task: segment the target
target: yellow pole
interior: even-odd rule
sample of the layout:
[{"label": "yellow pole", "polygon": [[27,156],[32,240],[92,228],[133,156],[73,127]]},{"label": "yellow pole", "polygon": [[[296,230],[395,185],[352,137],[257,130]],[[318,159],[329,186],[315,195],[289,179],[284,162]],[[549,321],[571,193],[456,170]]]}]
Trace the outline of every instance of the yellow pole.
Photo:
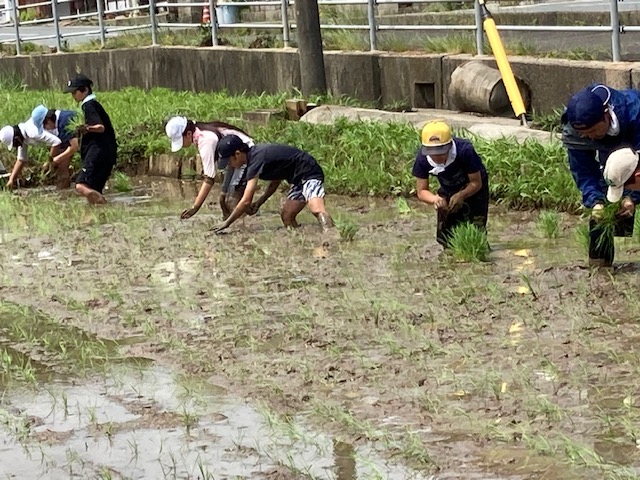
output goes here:
[{"label": "yellow pole", "polygon": [[491,14],[486,7],[485,0],[478,0],[480,6],[484,29],[490,44],[511,104],[515,116],[520,118],[523,125],[527,125],[526,118],[526,111],[523,100],[505,51],[494,20]]}]

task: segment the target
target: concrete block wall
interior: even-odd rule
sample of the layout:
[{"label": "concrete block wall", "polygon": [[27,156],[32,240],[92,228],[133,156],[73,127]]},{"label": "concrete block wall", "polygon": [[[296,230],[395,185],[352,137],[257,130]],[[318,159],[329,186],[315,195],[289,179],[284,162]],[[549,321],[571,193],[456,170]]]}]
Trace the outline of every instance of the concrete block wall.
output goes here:
[{"label": "concrete block wall", "polygon": [[[81,71],[93,78],[99,90],[116,90],[130,85],[147,89],[156,86],[189,91],[212,91],[225,89],[233,93],[290,91],[300,87],[300,71],[297,51],[293,49],[241,49],[226,47],[193,48],[189,47],[148,47],[85,53],[54,54],[1,58],[0,74],[17,73],[29,87],[61,89],[75,72]],[[468,55],[410,54],[376,52],[324,52],[329,92],[337,96],[344,95],[383,106],[398,102],[405,102],[420,108],[451,108],[448,91],[451,75],[457,66],[471,60],[480,60],[496,66],[491,57],[477,57]],[[549,112],[563,105],[572,93],[592,82],[604,82],[616,88],[640,88],[640,63],[620,63],[511,57],[513,72],[528,84],[532,93],[532,107],[539,113]]]}]

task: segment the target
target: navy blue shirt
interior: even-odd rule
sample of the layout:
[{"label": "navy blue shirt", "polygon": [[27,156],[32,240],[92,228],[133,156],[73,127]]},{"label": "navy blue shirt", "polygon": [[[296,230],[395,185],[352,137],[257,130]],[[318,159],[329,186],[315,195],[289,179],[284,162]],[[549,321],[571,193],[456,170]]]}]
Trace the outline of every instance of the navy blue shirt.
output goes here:
[{"label": "navy blue shirt", "polygon": [[262,180],[284,180],[293,185],[298,185],[307,180],[316,179],[324,181],[323,170],[314,158],[306,152],[291,146],[279,144],[257,144],[248,151],[246,178],[250,180],[256,177]]},{"label": "navy blue shirt", "polygon": [[77,136],[75,130],[70,130],[69,127],[71,123],[76,115],[76,112],[72,110],[61,110],[57,119],[56,128],[58,132],[58,137],[62,143],[66,143]]},{"label": "navy blue shirt", "polygon": [[[436,175],[440,186],[439,192],[449,197],[465,188],[469,182],[469,174],[480,172],[484,189],[487,187],[487,173],[481,159],[469,141],[464,139],[454,137],[454,141],[457,150],[455,159],[444,171]],[[434,168],[427,160],[426,157],[419,148],[414,164],[412,172],[414,177],[422,179],[428,179],[430,175],[435,175],[429,172]]]}]

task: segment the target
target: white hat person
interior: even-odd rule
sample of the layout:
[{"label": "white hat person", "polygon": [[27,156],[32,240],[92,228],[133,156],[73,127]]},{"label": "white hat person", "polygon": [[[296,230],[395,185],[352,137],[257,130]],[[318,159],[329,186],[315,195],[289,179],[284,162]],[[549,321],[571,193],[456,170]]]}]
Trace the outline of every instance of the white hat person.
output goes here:
[{"label": "white hat person", "polygon": [[0,131],[0,140],[9,150],[13,150],[14,131],[14,127],[9,125],[5,125]]},{"label": "white hat person", "polygon": [[[603,175],[608,187],[607,196],[607,200],[611,202],[617,202],[622,198],[625,185],[639,168],[639,154],[630,148],[622,148],[611,153],[607,159]],[[628,186],[629,189],[636,190],[632,186]]]},{"label": "white hat person", "polygon": [[182,116],[173,116],[167,123],[165,128],[167,136],[171,139],[171,148],[172,152],[176,152],[180,150],[183,146],[183,137],[188,121],[186,117]]}]

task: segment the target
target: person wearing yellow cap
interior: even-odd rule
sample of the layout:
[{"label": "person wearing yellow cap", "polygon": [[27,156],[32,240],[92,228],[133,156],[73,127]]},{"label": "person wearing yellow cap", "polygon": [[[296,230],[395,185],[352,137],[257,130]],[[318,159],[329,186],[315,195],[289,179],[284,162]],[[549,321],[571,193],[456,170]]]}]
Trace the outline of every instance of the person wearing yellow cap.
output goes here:
[{"label": "person wearing yellow cap", "polygon": [[[452,136],[450,125],[442,121],[433,121],[426,123],[421,132],[422,144],[416,155],[412,173],[417,180],[416,190],[418,199],[434,207],[437,212],[437,241],[447,249],[453,228],[462,223],[470,222],[486,230],[489,199],[488,179],[485,166],[469,140]],[[436,177],[440,186],[437,192],[432,192],[429,187],[430,176]]]}]

